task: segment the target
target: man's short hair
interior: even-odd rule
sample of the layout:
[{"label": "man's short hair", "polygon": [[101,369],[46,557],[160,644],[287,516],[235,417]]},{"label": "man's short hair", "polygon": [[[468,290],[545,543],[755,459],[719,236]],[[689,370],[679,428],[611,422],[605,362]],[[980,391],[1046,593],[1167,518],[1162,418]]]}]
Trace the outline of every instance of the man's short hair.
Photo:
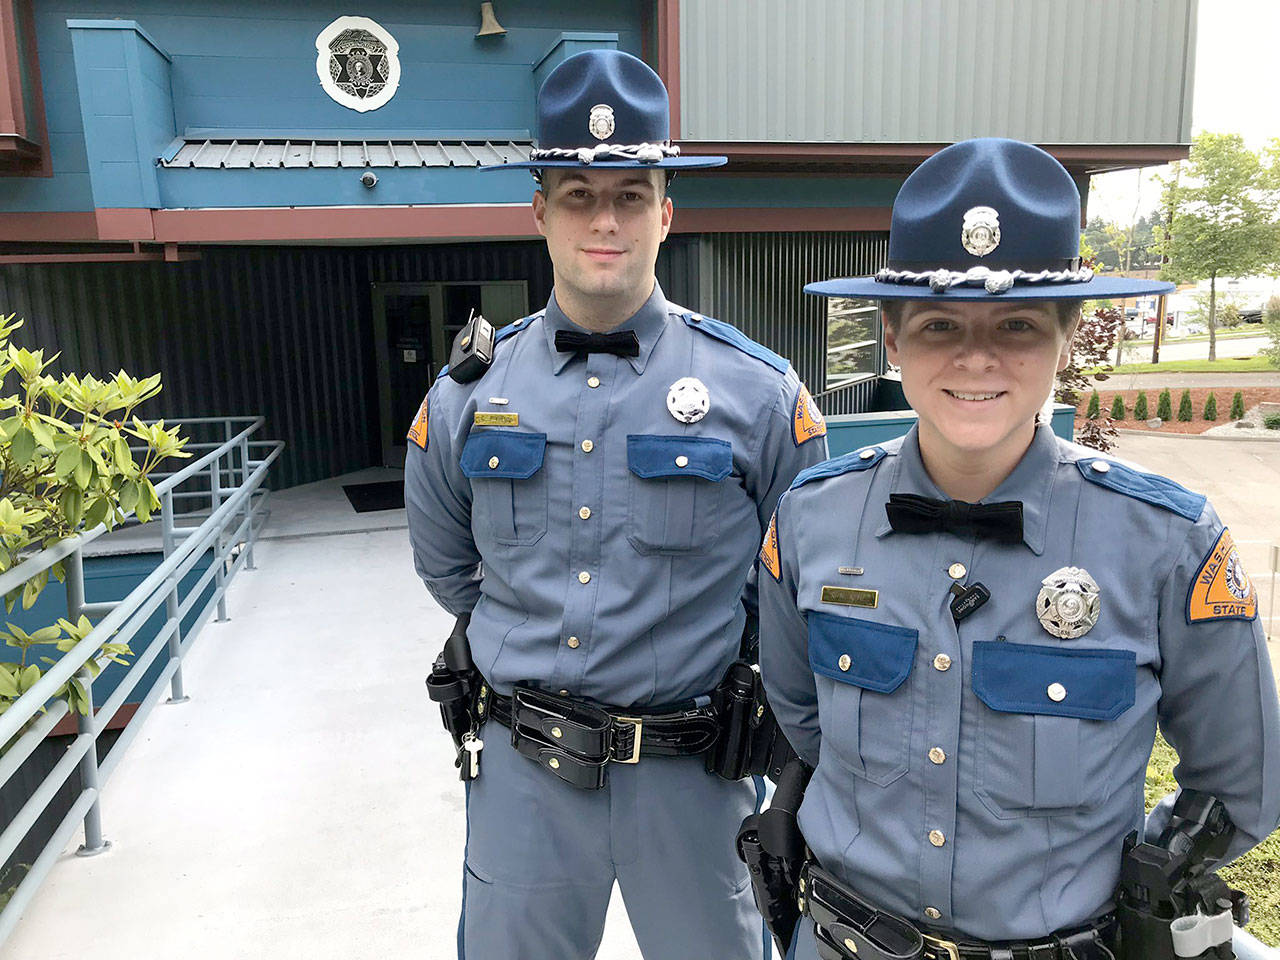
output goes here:
[{"label": "man's short hair", "polygon": [[[909,304],[925,301],[903,300],[886,300],[879,303],[882,321],[896,333],[899,329]],[[1070,328],[1073,323],[1079,320],[1081,312],[1081,301],[1054,300],[1047,302],[1054,307],[1060,327],[1064,332]]]}]

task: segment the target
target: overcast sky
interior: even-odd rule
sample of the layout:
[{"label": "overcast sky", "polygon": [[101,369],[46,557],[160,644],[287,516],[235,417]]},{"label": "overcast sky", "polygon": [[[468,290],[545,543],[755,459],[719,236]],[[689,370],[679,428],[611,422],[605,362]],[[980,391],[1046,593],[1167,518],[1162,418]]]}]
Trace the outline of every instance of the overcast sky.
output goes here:
[{"label": "overcast sky", "polygon": [[[1203,130],[1222,133],[1235,132],[1242,134],[1250,148],[1258,149],[1270,138],[1280,137],[1280,97],[1277,93],[1276,63],[1280,61],[1280,0],[1199,0],[1198,12],[1193,109],[1193,135]],[[1152,172],[1167,172],[1167,166],[1143,171],[1126,171],[1093,177],[1087,213],[1115,222],[1129,223],[1136,206],[1142,214],[1157,206],[1160,187],[1152,181]]]}]

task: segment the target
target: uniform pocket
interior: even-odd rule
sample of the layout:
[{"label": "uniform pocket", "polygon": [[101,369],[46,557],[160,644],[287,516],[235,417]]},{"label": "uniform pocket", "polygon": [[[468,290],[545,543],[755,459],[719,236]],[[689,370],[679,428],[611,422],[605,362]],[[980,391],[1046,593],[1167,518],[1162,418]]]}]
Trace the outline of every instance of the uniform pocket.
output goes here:
[{"label": "uniform pocket", "polygon": [[711,437],[640,435],[628,435],[627,443],[630,495],[628,526],[628,539],[636,550],[643,554],[698,554],[706,552],[718,531],[726,481],[732,470],[732,447],[729,442]]},{"label": "uniform pocket", "polygon": [[818,682],[819,712],[823,719],[823,750],[829,749],[852,771],[877,785],[886,785],[901,777],[908,769],[915,696],[910,688],[901,689],[913,666],[919,635],[915,629],[810,611],[807,616],[809,661],[814,673],[833,682]]},{"label": "uniform pocket", "polygon": [[472,521],[478,533],[486,534],[498,543],[524,545],[535,543],[547,531],[548,491],[546,477],[542,470],[547,435],[508,430],[486,429],[469,434],[463,448],[459,464],[463,474],[472,480]]},{"label": "uniform pocket", "polygon": [[979,708],[979,778],[976,791],[987,806],[999,815],[1042,816],[1096,807],[1108,798],[1111,788],[1107,769],[1120,733],[1116,719],[1135,703],[1136,657],[1132,651],[1068,648],[986,641],[973,644],[972,687],[986,708]]}]

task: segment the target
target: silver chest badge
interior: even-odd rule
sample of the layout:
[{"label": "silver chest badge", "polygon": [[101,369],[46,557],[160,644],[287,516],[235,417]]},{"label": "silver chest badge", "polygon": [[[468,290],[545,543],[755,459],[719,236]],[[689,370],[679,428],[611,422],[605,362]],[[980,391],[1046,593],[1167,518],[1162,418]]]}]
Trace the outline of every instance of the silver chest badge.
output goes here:
[{"label": "silver chest badge", "polygon": [[1085,569],[1076,567],[1063,567],[1044,578],[1036,602],[1038,619],[1047,632],[1060,639],[1074,639],[1087,633],[1098,621],[1100,610],[1100,587]]},{"label": "silver chest badge", "polygon": [[606,104],[599,104],[591,107],[588,124],[588,131],[597,139],[603,141],[609,138],[615,131],[615,121],[613,108]]},{"label": "silver chest badge", "polygon": [[998,214],[995,209],[984,206],[970,208],[964,215],[961,241],[964,249],[974,256],[981,257],[990,253],[998,247],[1001,238]]},{"label": "silver chest badge", "polygon": [[694,377],[686,377],[678,380],[670,386],[667,398],[667,407],[674,418],[683,423],[690,424],[701,420],[709,410],[710,400],[707,388],[700,380]]}]

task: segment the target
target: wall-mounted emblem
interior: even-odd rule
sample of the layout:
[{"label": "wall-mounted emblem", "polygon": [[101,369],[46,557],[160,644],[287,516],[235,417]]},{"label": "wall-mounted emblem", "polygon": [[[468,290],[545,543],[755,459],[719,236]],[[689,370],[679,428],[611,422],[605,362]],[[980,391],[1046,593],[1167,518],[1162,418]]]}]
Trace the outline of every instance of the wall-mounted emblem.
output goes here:
[{"label": "wall-mounted emblem", "polygon": [[615,120],[613,108],[606,104],[598,104],[591,108],[589,116],[588,127],[591,134],[598,140],[605,140],[614,134],[615,127]]},{"label": "wall-mounted emblem", "polygon": [[363,17],[345,16],[337,19],[321,31],[316,40],[317,56],[317,72],[323,89],[335,101],[345,107],[361,112],[377,109],[389,101],[398,87],[401,72],[398,56],[398,43],[391,34],[373,20]]}]

